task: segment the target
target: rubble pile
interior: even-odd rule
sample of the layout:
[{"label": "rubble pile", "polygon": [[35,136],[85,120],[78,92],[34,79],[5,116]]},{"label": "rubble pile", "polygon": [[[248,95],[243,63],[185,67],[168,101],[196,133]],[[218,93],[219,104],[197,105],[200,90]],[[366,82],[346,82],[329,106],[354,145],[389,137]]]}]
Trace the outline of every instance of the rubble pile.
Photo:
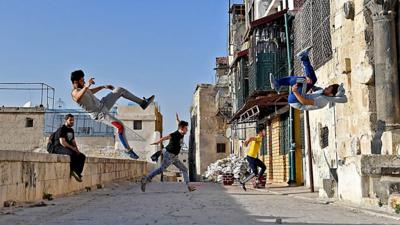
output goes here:
[{"label": "rubble pile", "polygon": [[223,181],[223,174],[233,174],[234,178],[237,179],[243,179],[243,176],[249,171],[248,164],[245,158],[240,158],[234,155],[230,155],[230,157],[218,160],[215,162],[210,164],[207,169],[203,177],[204,177],[206,181],[221,182]]}]

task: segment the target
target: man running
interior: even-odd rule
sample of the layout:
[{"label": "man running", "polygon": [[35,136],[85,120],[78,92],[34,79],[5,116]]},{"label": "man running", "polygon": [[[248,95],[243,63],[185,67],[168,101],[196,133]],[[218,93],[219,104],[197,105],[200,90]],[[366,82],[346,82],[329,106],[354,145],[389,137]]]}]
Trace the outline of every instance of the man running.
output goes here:
[{"label": "man running", "polygon": [[157,145],[161,144],[164,140],[170,140],[169,143],[163,151],[163,157],[162,162],[160,167],[155,169],[151,173],[141,179],[141,191],[145,192],[147,182],[151,182],[152,178],[166,170],[171,164],[175,165],[181,172],[189,191],[194,191],[195,187],[189,184],[188,170],[184,164],[180,161],[178,157],[183,143],[183,139],[188,130],[188,122],[184,121],[179,121],[178,130],[172,133],[167,136],[163,137],[158,141],[151,145]]},{"label": "man running", "polygon": [[[107,125],[117,127],[119,138],[122,144],[127,151],[126,152],[131,158],[138,159],[139,157],[130,146],[125,135],[125,128],[122,122],[118,119],[111,115],[110,111],[119,98],[124,98],[139,104],[144,111],[154,100],[154,95],[146,99],[146,98],[141,99],[123,88],[119,87],[114,88],[112,85],[107,85],[90,88],[94,83],[95,85],[94,78],[90,78],[86,84],[84,78],[85,74],[82,70],[78,70],[71,73],[71,79],[73,86],[72,97],[75,102],[89,113],[93,119],[101,122]],[[112,91],[100,100],[94,96],[96,93],[104,89],[108,89]]]},{"label": "man running", "polygon": [[[259,159],[258,158],[258,154],[261,148],[262,143],[263,139],[266,135],[265,126],[261,124],[257,126],[256,130],[257,134],[256,137],[251,137],[244,141],[245,146],[247,147],[250,142],[250,147],[246,158],[248,162],[251,169],[251,174],[246,178],[242,181],[240,181],[241,187],[242,185],[243,190],[247,191],[245,184],[249,181],[254,177],[257,176],[257,180],[256,182],[258,186],[259,181],[264,174],[266,170],[266,165]],[[260,166],[261,170],[258,174],[258,167]]]}]

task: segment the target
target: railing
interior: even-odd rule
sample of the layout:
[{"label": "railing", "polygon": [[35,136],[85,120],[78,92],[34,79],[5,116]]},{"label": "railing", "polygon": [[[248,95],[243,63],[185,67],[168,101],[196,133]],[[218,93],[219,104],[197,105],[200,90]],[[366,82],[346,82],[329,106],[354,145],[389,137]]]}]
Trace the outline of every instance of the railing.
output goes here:
[{"label": "railing", "polygon": [[223,88],[225,89],[220,89],[217,93],[215,100],[217,105],[218,113],[221,114],[228,119],[229,118],[232,116],[233,106],[233,104],[231,96],[229,95],[228,88]]},{"label": "railing", "polygon": [[114,128],[106,125],[100,122],[93,120],[88,113],[82,110],[71,109],[67,109],[61,110],[57,109],[55,110],[46,110],[45,115],[45,122],[44,133],[47,137],[53,132],[59,128],[65,121],[64,116],[70,113],[74,115],[75,122],[73,128],[77,137],[84,137],[89,136],[87,137],[100,136],[114,136]]},{"label": "railing", "polygon": [[[53,109],[54,107],[55,92],[55,88],[51,87],[51,86],[44,83],[0,83],[0,92],[6,92],[1,94],[3,99],[2,104],[7,105],[14,106],[18,106],[16,105],[12,105],[11,101],[13,102],[17,102],[17,99],[21,97],[20,93],[24,92],[30,96],[26,99],[18,101],[24,101],[28,100],[31,101],[35,101],[38,106],[47,108],[48,109]],[[33,96],[31,92],[40,93],[40,100],[34,98],[38,96]],[[18,95],[15,94],[18,92]],[[9,99],[9,102],[6,101]]]}]

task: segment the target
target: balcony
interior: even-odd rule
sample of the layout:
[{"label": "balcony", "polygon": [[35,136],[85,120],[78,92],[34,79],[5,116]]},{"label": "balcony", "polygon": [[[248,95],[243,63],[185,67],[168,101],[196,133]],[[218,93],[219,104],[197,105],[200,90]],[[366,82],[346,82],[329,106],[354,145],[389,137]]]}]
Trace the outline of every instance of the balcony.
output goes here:
[{"label": "balcony", "polygon": [[224,119],[228,120],[232,117],[233,111],[233,105],[232,98],[229,93],[229,88],[227,87],[225,88],[219,88],[219,89],[216,95],[215,100],[217,108],[217,115],[219,115],[223,117]]}]

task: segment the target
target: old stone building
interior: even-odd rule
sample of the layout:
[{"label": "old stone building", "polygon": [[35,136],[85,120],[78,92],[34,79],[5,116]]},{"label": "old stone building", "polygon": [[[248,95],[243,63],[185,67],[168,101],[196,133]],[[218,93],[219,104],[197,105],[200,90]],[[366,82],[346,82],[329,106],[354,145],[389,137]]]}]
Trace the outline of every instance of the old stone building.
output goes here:
[{"label": "old stone building", "polygon": [[[317,69],[318,85],[322,87],[333,83],[344,83],[349,100],[347,104],[333,104],[321,110],[310,112],[311,141],[311,147],[314,157],[314,174],[315,186],[320,188],[321,195],[334,196],[357,203],[382,202],[387,204],[389,196],[400,182],[391,174],[399,169],[399,160],[394,156],[399,154],[398,150],[400,141],[398,132],[399,115],[398,52],[399,48],[397,39],[398,25],[395,15],[398,10],[397,1],[316,1],[308,0],[295,20],[295,42],[298,50],[303,46],[313,44],[312,59]],[[316,7],[324,12],[320,17],[310,21],[308,17]],[[306,29],[310,25],[319,28],[313,32]]]},{"label": "old stone building", "polygon": [[[287,182],[291,185],[304,183],[315,188],[324,197],[334,197],[360,204],[381,202],[387,204],[392,193],[399,189],[400,183],[395,176],[400,170],[400,162],[396,155],[400,155],[399,116],[399,50],[399,2],[392,0],[342,0],[338,1],[328,0],[276,1],[244,0],[242,4],[233,4],[230,8],[228,58],[229,99],[232,104],[231,115],[227,124],[226,135],[229,139],[229,147],[234,154],[244,156],[246,151],[241,141],[255,134],[255,126],[261,123],[267,125],[267,136],[259,156],[267,165],[267,174],[270,182]],[[271,73],[278,77],[289,75],[303,76],[303,72],[299,61],[294,55],[307,46],[312,46],[310,57],[318,78],[317,86],[324,87],[332,83],[344,84],[348,100],[347,104],[332,104],[320,110],[305,112],[289,109],[287,102],[287,93],[277,94],[270,89],[268,76]]]},{"label": "old stone building", "polygon": [[[233,152],[240,156],[245,156],[247,149],[243,147],[242,140],[255,135],[255,128],[257,124],[264,124],[267,128],[267,134],[259,156],[267,165],[267,177],[270,182],[286,182],[302,184],[303,180],[302,162],[301,158],[303,146],[300,138],[296,139],[295,136],[301,136],[299,112],[291,111],[287,104],[287,92],[277,93],[270,87],[269,77],[270,73],[279,78],[288,75],[290,70],[288,64],[292,58],[293,40],[285,28],[291,29],[292,17],[287,16],[287,11],[285,1],[244,1],[243,4],[233,4],[230,11],[229,52],[229,62],[230,68],[229,75],[231,83],[231,97],[233,101],[233,114],[229,123],[229,131]],[[293,11],[300,5],[291,1],[288,8]]]},{"label": "old stone building", "polygon": [[225,131],[227,119],[230,113],[231,104],[228,97],[228,82],[226,74],[227,60],[225,57],[216,59],[216,78],[217,82],[215,85],[209,84],[198,84],[193,95],[193,101],[191,109],[191,128],[189,148],[189,158],[190,178],[193,180],[201,180],[201,177],[211,163],[219,159],[227,157],[230,152],[228,139]]},{"label": "old stone building", "polygon": [[[145,111],[139,106],[118,106],[117,108],[116,117],[122,121],[126,127],[126,133],[127,139],[130,145],[134,150],[138,154],[142,160],[151,161],[150,156],[156,152],[158,146],[150,145],[159,139],[162,135],[163,128],[162,124],[163,118],[158,106],[155,104],[151,104]],[[120,149],[124,149],[118,138],[116,141],[116,147]]]},{"label": "old stone building", "polygon": [[80,148],[90,154],[96,154],[107,147],[114,148],[114,129],[105,125],[99,123],[92,120],[88,114],[79,110],[49,109],[42,107],[2,107],[0,110],[0,119],[1,123],[0,130],[2,134],[0,140],[0,150],[8,150],[33,152],[46,152],[47,140],[51,133],[60,127],[64,122],[64,116],[69,113],[75,115],[75,130],[77,142]]}]

